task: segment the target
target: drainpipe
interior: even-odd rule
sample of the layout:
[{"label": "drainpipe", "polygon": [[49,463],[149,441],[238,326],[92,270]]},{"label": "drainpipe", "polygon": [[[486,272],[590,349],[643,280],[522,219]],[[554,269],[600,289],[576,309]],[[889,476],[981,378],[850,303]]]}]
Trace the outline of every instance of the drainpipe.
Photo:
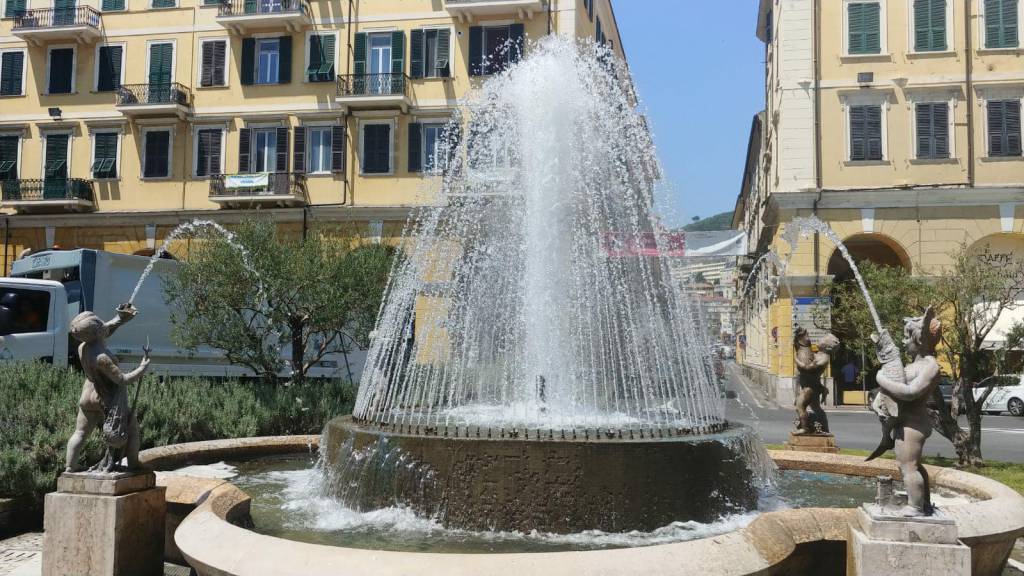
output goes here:
[{"label": "drainpipe", "polygon": [[[349,159],[352,146],[348,146],[348,142],[351,138],[351,131],[349,128],[349,115],[346,113],[343,117],[343,124],[345,127],[345,137],[347,149],[345,151],[345,176],[343,188],[343,203],[347,203],[350,197],[354,206],[354,175],[355,177],[354,161],[350,162]],[[353,32],[355,4],[357,0],[349,0],[348,31],[348,54],[347,63],[349,67],[348,73],[352,74],[354,68],[353,64],[354,60]],[[348,177],[351,169],[352,177]]]},{"label": "drainpipe", "polygon": [[976,183],[975,178],[975,119],[973,81],[973,45],[972,30],[973,32],[971,2],[964,2],[965,12],[965,67],[966,91],[968,146],[968,186],[974,188]]},{"label": "drainpipe", "polygon": [[[815,0],[814,5],[813,58],[814,85],[813,89],[814,105],[815,170],[815,185],[817,196],[813,203],[812,209],[814,216],[818,216],[818,205],[821,200],[823,192],[822,154],[821,97],[821,40],[820,36],[821,26],[821,0]],[[814,257],[815,295],[820,297],[820,233],[814,232]]]},{"label": "drainpipe", "polygon": [[553,25],[552,18],[553,20],[553,3],[557,0],[548,0],[547,5],[548,5],[547,16],[547,34],[549,37],[552,33]]},{"label": "drainpipe", "polygon": [[6,275],[7,274],[9,261],[8,260],[8,249],[10,237],[9,226],[9,216],[4,216],[4,267],[3,274]]}]

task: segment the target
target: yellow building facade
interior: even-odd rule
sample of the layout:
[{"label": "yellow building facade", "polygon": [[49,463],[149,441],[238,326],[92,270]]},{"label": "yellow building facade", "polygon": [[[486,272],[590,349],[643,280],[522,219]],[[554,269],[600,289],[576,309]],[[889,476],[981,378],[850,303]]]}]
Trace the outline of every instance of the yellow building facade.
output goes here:
[{"label": "yellow building facade", "polygon": [[53,247],[102,249],[125,254],[154,249],[177,224],[200,217],[231,225],[257,210],[296,234],[313,224],[354,226],[372,238],[399,236],[411,208],[431,201],[423,193],[437,173],[434,155],[444,125],[472,87],[519,58],[532,41],[550,33],[600,40],[625,57],[610,0],[51,0],[4,0],[0,32],[0,170],[6,270],[21,251]]},{"label": "yellow building facade", "polygon": [[[747,232],[751,261],[771,250],[787,259],[791,250],[781,237],[788,223],[798,216],[815,215],[829,224],[858,259],[899,266],[919,275],[933,274],[951,263],[951,255],[962,246],[1012,257],[1024,256],[1024,158],[1021,153],[1021,109],[1024,102],[1024,2],[1013,0],[763,0],[760,4],[757,33],[765,46],[765,110],[754,118],[742,187],[734,215],[734,226]],[[799,244],[777,289],[763,274],[750,278],[742,308],[738,357],[748,375],[781,403],[791,403],[794,391],[793,347],[794,302],[824,294],[827,282],[848,278],[849,270],[828,240],[816,235]],[[840,377],[833,395],[838,402],[862,403],[860,387],[845,386]],[[768,305],[763,305],[775,290],[778,296]]]}]

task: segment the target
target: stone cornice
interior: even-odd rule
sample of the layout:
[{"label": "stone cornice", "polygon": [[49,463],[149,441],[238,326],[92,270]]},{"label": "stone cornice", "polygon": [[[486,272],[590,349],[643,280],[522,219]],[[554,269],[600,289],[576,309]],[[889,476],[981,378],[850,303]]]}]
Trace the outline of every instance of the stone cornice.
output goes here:
[{"label": "stone cornice", "polygon": [[1008,203],[1024,203],[1024,187],[988,188],[923,188],[856,190],[826,190],[822,192],[808,191],[772,194],[768,201],[768,212],[787,210],[812,209],[816,200],[818,209],[904,208],[911,207],[959,207],[993,205]]},{"label": "stone cornice", "polygon": [[[83,214],[16,214],[4,216],[11,229],[47,227],[84,227],[141,226],[145,224],[174,225],[196,219],[207,219],[229,224],[238,223],[248,217],[261,216],[270,217],[276,222],[301,222],[303,218],[303,208],[279,209],[252,210],[182,210],[103,212]],[[308,206],[307,210],[311,222],[335,221],[339,222],[372,220],[405,221],[416,206]]]}]

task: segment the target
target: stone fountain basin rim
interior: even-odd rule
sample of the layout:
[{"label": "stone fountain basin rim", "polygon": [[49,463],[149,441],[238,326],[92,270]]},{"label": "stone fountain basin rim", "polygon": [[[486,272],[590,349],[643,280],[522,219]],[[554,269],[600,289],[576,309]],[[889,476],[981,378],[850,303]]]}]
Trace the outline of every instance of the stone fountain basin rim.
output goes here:
[{"label": "stone fountain basin rim", "polygon": [[[247,495],[229,482],[217,483],[196,498],[198,504],[177,529],[174,540],[185,558],[201,575],[234,576],[268,574],[315,576],[341,573],[378,574],[514,575],[533,574],[553,575],[610,574],[708,573],[728,575],[771,573],[785,564],[801,544],[846,541],[853,509],[809,508],[764,513],[746,528],[715,537],[650,547],[574,552],[490,554],[448,554],[378,551],[309,544],[262,535],[232,523],[247,515],[250,501]],[[973,574],[997,574],[992,566],[1002,563],[1017,537],[1024,535],[1024,497],[1001,483],[963,471],[928,466],[933,484],[969,494],[980,500],[943,509],[958,522],[961,539],[972,548]],[[141,460],[157,470],[191,464],[295,453],[308,453],[319,446],[319,436],[291,436],[210,441],[169,446],[144,451]],[[866,462],[855,456],[785,451],[768,451],[780,469],[833,473],[869,477],[885,474],[900,478],[895,462],[889,460]],[[167,476],[161,480],[172,490],[176,484],[189,484],[193,479]]]}]

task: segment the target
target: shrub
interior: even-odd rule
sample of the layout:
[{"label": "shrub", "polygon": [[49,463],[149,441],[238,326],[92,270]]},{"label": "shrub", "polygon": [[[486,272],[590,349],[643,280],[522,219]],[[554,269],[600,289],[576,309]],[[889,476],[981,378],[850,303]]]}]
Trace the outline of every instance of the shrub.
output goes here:
[{"label": "shrub", "polygon": [[[143,449],[163,445],[222,438],[319,433],[328,419],[351,412],[355,389],[349,384],[338,380],[313,380],[290,386],[269,386],[257,381],[221,380],[197,377],[159,378],[147,375],[142,384],[138,408],[141,426]],[[74,368],[59,368],[41,363],[0,363],[0,497],[25,498],[39,506],[44,494],[54,489],[57,477],[64,467],[66,442],[73,431],[84,375]],[[103,446],[97,433],[90,436],[83,453],[86,462],[94,462],[102,456]]]}]

